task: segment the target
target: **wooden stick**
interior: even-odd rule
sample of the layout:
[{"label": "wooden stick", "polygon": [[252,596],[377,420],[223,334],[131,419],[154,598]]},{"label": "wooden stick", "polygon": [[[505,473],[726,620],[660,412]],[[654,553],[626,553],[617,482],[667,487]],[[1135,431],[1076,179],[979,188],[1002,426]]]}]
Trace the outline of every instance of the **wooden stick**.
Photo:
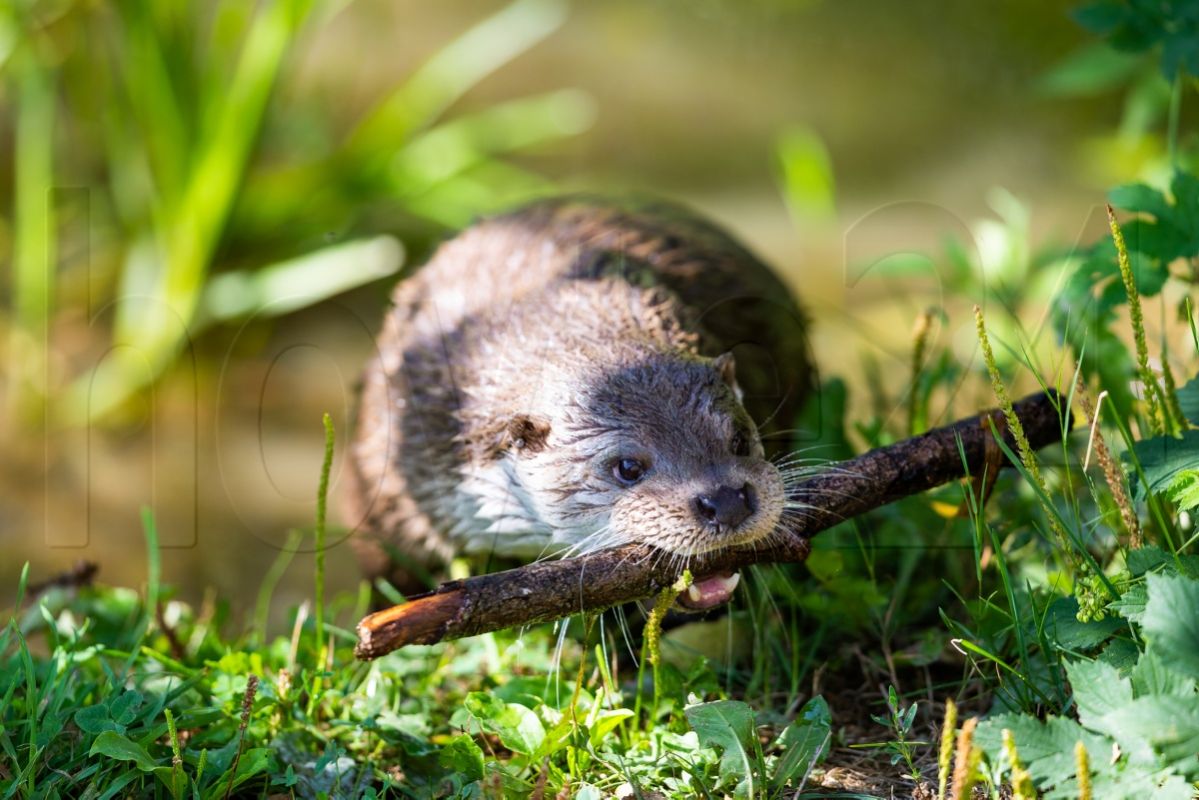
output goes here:
[{"label": "wooden stick", "polygon": [[[512,627],[538,623],[651,597],[676,581],[684,566],[658,549],[635,543],[559,561],[543,561],[502,572],[446,583],[431,593],[367,616],[358,624],[357,658],[371,660],[406,644],[428,644]],[[808,539],[820,531],[875,508],[971,474],[992,473],[1007,463],[990,432],[992,422],[1014,452],[1015,445],[998,412],[987,412],[830,466],[791,490],[788,500],[804,505],[802,521],[785,525],[761,543],[693,556],[686,565],[696,577],[733,571],[759,562],[803,562],[809,551]],[[1061,440],[1073,425],[1073,417],[1055,390],[1023,399],[1014,408],[1034,449]]]}]

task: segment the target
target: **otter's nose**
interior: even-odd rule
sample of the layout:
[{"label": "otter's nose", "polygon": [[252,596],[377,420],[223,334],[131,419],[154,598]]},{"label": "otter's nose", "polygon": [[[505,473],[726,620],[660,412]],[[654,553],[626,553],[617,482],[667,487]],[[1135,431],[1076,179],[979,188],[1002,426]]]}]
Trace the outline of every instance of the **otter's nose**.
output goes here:
[{"label": "otter's nose", "polygon": [[695,512],[701,521],[707,523],[714,523],[722,526],[733,527],[737,526],[752,514],[757,500],[753,488],[747,483],[739,488],[722,486],[713,492],[696,497],[694,503]]}]

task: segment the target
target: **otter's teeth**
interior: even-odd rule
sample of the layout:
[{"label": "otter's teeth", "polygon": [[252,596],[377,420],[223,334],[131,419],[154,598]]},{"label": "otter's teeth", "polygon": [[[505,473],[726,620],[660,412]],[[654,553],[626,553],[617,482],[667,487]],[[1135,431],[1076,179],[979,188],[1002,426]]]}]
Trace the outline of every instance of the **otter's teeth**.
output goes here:
[{"label": "otter's teeth", "polygon": [[715,576],[693,583],[688,588],[688,597],[693,604],[698,607],[708,607],[721,604],[729,599],[739,583],[740,576],[738,572],[727,576]]}]

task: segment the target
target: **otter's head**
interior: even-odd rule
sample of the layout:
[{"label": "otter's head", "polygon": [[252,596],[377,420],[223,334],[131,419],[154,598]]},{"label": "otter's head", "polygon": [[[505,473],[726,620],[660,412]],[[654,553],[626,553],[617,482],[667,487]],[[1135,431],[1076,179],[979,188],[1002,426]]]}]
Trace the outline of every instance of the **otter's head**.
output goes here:
[{"label": "otter's head", "polygon": [[516,424],[528,432],[514,461],[519,483],[537,516],[560,533],[554,537],[577,553],[631,542],[644,542],[683,557],[767,537],[779,521],[783,507],[783,483],[778,469],[766,459],[757,429],[740,402],[731,353],[710,360],[676,352],[654,353],[604,372],[601,378],[558,395],[561,401]]}]

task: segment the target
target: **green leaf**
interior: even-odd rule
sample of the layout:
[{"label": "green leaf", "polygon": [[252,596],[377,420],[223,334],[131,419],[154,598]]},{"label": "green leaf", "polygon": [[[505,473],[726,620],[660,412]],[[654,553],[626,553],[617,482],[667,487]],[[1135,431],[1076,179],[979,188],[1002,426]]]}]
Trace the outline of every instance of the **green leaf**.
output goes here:
[{"label": "green leaf", "polygon": [[745,785],[749,796],[753,796],[753,776],[757,744],[754,715],[751,708],[745,702],[725,700],[695,705],[685,709],[685,715],[696,733],[702,746],[719,749],[723,753],[720,763],[720,774],[722,778],[732,778]]},{"label": "green leaf", "polygon": [[1113,206],[1129,211],[1147,213],[1157,217],[1169,217],[1172,213],[1168,202],[1161,191],[1142,183],[1136,183],[1115,187],[1108,192],[1108,199]]},{"label": "green leaf", "polygon": [[831,716],[827,703],[818,695],[804,705],[797,720],[786,727],[774,744],[783,750],[771,778],[771,784],[776,789],[781,788],[794,779],[798,779],[797,786],[802,787],[811,771],[824,757],[831,734]]},{"label": "green leaf", "polygon": [[1192,248],[1187,236],[1172,224],[1138,218],[1125,223],[1122,230],[1129,251],[1131,268],[1138,292],[1145,296],[1153,296],[1159,293],[1168,276],[1167,265],[1175,259],[1188,254]]},{"label": "green leaf", "polygon": [[1106,733],[1112,733],[1101,726],[1102,719],[1108,714],[1132,702],[1133,698],[1132,683],[1128,678],[1121,678],[1116,668],[1102,661],[1078,661],[1065,664],[1081,723],[1088,728]]},{"label": "green leaf", "polygon": [[606,737],[625,720],[634,715],[632,710],[624,708],[604,710],[595,716],[595,720],[589,724],[589,740],[593,747],[598,748]]},{"label": "green leaf", "polygon": [[[1098,761],[1100,754],[1091,752],[1092,777],[1092,797],[1107,800],[1192,800],[1194,796],[1192,787],[1180,776],[1170,774],[1155,764],[1132,764],[1123,759],[1115,767],[1107,761]],[[1070,779],[1045,796],[1053,800],[1076,800],[1080,795],[1077,779]]]},{"label": "green leaf", "polygon": [[111,716],[117,724],[123,726],[131,724],[136,718],[143,701],[142,695],[136,691],[126,691],[110,701],[109,706]]},{"label": "green leaf", "polygon": [[526,51],[550,34],[564,22],[568,12],[567,5],[559,0],[517,0],[464,32],[448,45],[443,47],[406,82],[376,106],[351,136],[351,148],[365,152],[388,152],[415,132],[431,123],[464,94],[494,71]]},{"label": "green leaf", "polygon": [[831,160],[825,143],[815,131],[806,127],[797,127],[782,133],[776,144],[776,158],[781,173],[780,182],[790,212],[800,220],[811,217],[826,217],[835,212],[834,191],[834,177]]},{"label": "green leaf", "polygon": [[545,738],[545,730],[541,721],[531,709],[519,703],[507,703],[487,693],[481,692],[472,692],[465,698],[465,707],[486,731],[497,734],[504,746],[514,751],[527,754],[535,752]]},{"label": "green leaf", "polygon": [[545,758],[553,755],[571,744],[573,736],[577,728],[577,721],[570,715],[563,715],[561,719],[547,730],[540,744],[531,756],[531,761],[538,762]]},{"label": "green leaf", "polygon": [[124,734],[124,727],[116,724],[111,718],[108,705],[97,704],[80,708],[74,715],[74,720],[77,726],[86,733],[97,734],[106,731],[115,731]]},{"label": "green leaf", "polygon": [[1199,581],[1181,576],[1150,574],[1147,578],[1149,598],[1142,623],[1144,636],[1165,665],[1191,678],[1199,678]]},{"label": "green leaf", "polygon": [[441,749],[438,758],[441,765],[463,776],[467,782],[481,780],[484,776],[484,755],[481,749],[471,736],[464,734],[455,737]]},{"label": "green leaf", "polygon": [[1199,430],[1189,430],[1184,432],[1180,438],[1169,436],[1161,436],[1136,442],[1133,451],[1141,466],[1145,476],[1145,481],[1137,480],[1134,474],[1131,481],[1138,499],[1143,499],[1146,488],[1155,494],[1166,492],[1181,471],[1199,469]]},{"label": "green leaf", "polygon": [[237,768],[231,783],[227,784],[228,774],[219,781],[217,785],[236,787],[256,776],[270,770],[273,751],[269,748],[251,748],[243,752],[237,763]]},{"label": "green leaf", "polygon": [[1179,511],[1186,511],[1199,505],[1199,469],[1189,469],[1178,472],[1174,477],[1166,491],[1166,496],[1177,506]]},{"label": "green leaf", "polygon": [[1092,755],[1094,761],[1111,750],[1111,740],[1086,730],[1074,720],[1050,716],[1044,724],[1031,716],[1019,714],[1006,714],[990,718],[977,725],[976,742],[993,759],[998,758],[1002,748],[1001,733],[1004,728],[1012,730],[1021,757],[1039,787],[1058,785],[1075,774],[1074,748],[1076,742],[1082,741]]},{"label": "green leaf", "polygon": [[1171,78],[1181,72],[1188,73],[1193,76],[1199,75],[1199,41],[1193,36],[1171,34],[1166,37],[1163,46],[1161,61],[1161,68],[1164,76]]},{"label": "green leaf", "polygon": [[755,740],[755,723],[752,709],[744,702],[727,700],[700,704],[685,709],[685,715],[695,731],[702,746],[716,748],[722,752],[720,776],[752,781],[754,761],[752,756]]},{"label": "green leaf", "polygon": [[89,756],[102,755],[116,760],[133,762],[138,769],[144,772],[153,772],[159,765],[141,745],[114,731],[104,731],[98,735],[89,751]]},{"label": "green leaf", "polygon": [[1079,355],[1086,376],[1099,375],[1101,384],[1109,388],[1111,400],[1120,413],[1130,414],[1134,400],[1130,389],[1134,367],[1127,345],[1111,330],[1116,318],[1115,309],[1127,300],[1119,275],[1114,246],[1101,242],[1080,255],[1084,258],[1054,299],[1051,312],[1055,329],[1064,341]]},{"label": "green leaf", "polygon": [[1194,426],[1199,426],[1199,378],[1193,378],[1177,390],[1177,396],[1184,416],[1189,423]]},{"label": "green leaf", "polygon": [[1080,650],[1091,650],[1104,642],[1124,626],[1120,620],[1109,617],[1096,621],[1080,622],[1077,618],[1079,608],[1075,597],[1057,598],[1051,605],[1046,616],[1044,626],[1046,635],[1064,649],[1075,651]]},{"label": "green leaf", "polygon": [[1143,619],[1145,607],[1147,600],[1147,590],[1144,583],[1135,583],[1122,593],[1121,598],[1108,604],[1108,608],[1112,610],[1130,622],[1138,623]]},{"label": "green leaf", "polygon": [[1166,695],[1189,697],[1194,695],[1196,688],[1195,679],[1182,675],[1165,665],[1156,650],[1150,649],[1141,656],[1131,673],[1132,686],[1137,696]]},{"label": "green leaf", "polygon": [[[1153,696],[1138,698],[1105,716],[1103,723],[1133,761],[1149,759],[1156,755],[1163,765],[1182,774],[1190,780],[1199,779],[1199,759],[1195,758],[1199,750],[1199,696],[1193,695],[1188,698],[1169,696]],[[1147,758],[1146,750],[1152,750],[1152,755]]]},{"label": "green leaf", "polygon": [[160,767],[154,769],[154,774],[176,800],[183,798],[190,783],[188,776],[182,769],[177,770],[173,767]]},{"label": "green leaf", "polygon": [[389,235],[343,243],[311,252],[289,260],[251,270],[224,272],[208,281],[202,298],[197,328],[211,321],[223,321],[254,316],[268,317],[284,315],[397,272],[405,259],[402,245]]},{"label": "green leaf", "polygon": [[1130,11],[1118,0],[1101,0],[1081,7],[1072,12],[1072,16],[1080,25],[1093,33],[1104,35],[1112,33],[1127,21]]},{"label": "green leaf", "polygon": [[1139,577],[1164,565],[1172,564],[1172,557],[1159,547],[1148,545],[1141,548],[1129,551],[1126,560],[1129,571],[1133,577]]},{"label": "green leaf", "polygon": [[[1141,654],[1136,645],[1131,640],[1123,638],[1117,638],[1108,643],[1099,656],[1101,660],[1115,668],[1123,675],[1129,675],[1133,670],[1139,661]],[[1134,679],[1134,690],[1136,684]]]},{"label": "green leaf", "polygon": [[[1097,94],[1114,89],[1129,79],[1142,63],[1138,56],[1119,52],[1102,43],[1097,43],[1071,53],[1049,70],[1037,83],[1040,90],[1050,95],[1069,96],[1084,96]],[[1113,200],[1113,205],[1123,206]]]},{"label": "green leaf", "polygon": [[1174,213],[1171,220],[1194,241],[1194,237],[1199,231],[1199,178],[1191,172],[1178,168],[1174,173],[1171,185],[1171,192],[1174,197]]}]

